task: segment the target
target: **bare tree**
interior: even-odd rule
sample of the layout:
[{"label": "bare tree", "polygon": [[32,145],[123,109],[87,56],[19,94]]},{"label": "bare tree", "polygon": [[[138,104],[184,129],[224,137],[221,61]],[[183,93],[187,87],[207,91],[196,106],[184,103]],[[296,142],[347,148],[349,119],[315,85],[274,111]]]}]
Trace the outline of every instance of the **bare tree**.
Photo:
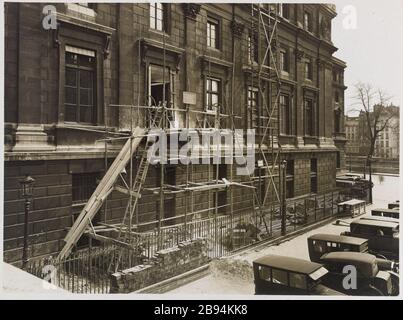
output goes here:
[{"label": "bare tree", "polygon": [[358,108],[352,110],[360,112],[360,119],[363,123],[363,137],[369,144],[367,151],[367,163],[374,155],[376,141],[380,134],[388,126],[390,121],[395,115],[391,108],[387,108],[390,98],[385,92],[380,89],[373,88],[370,84],[360,82],[355,85],[356,93],[354,97],[355,101],[354,105]]}]

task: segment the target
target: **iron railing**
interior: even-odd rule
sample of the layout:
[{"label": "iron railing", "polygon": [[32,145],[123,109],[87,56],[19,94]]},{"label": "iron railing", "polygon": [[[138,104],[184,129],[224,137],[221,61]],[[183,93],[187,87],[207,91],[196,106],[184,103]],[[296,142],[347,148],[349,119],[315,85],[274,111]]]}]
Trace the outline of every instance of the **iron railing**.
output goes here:
[{"label": "iron railing", "polygon": [[[119,247],[113,244],[102,244],[94,247],[91,243],[87,248],[71,253],[68,257],[61,260],[50,257],[30,261],[27,268],[28,272],[70,292],[79,293],[109,293],[110,285],[110,275],[116,270],[124,270],[140,264],[150,263],[158,251],[176,247],[180,242],[200,238],[207,239],[207,254],[210,259],[227,256],[235,251],[257,242],[271,238],[275,239],[281,235],[281,220],[280,209],[278,205],[272,205],[265,208],[263,213],[253,212],[236,212],[232,215],[213,216],[174,225],[162,227],[158,233],[157,229],[147,232],[137,234],[131,239],[132,249]],[[292,232],[314,223],[337,215],[337,203],[344,201],[344,197],[338,191],[319,195],[314,195],[302,198],[287,200],[286,213],[286,233]]]}]

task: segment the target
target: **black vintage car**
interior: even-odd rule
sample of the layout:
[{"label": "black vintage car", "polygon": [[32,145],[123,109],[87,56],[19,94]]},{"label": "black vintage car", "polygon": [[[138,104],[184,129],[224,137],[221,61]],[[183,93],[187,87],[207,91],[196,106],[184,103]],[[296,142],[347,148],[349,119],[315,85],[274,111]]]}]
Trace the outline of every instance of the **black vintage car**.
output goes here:
[{"label": "black vintage car", "polygon": [[350,231],[340,233],[343,235],[368,239],[369,250],[388,259],[397,260],[399,259],[399,222],[383,221],[366,218],[355,220],[350,223]]},{"label": "black vintage car", "polygon": [[316,234],[311,236],[307,239],[309,255],[311,261],[319,263],[321,262],[321,258],[325,253],[336,252],[357,252],[374,254],[377,258],[377,263],[380,270],[392,271],[398,273],[399,273],[399,263],[385,258],[382,256],[378,256],[374,253],[369,251],[368,239],[341,235],[325,234]]},{"label": "black vintage car", "polygon": [[[336,177],[336,186],[341,189],[340,193],[350,199],[354,198],[362,200],[368,200],[369,196],[369,189],[371,188],[371,184],[368,180],[364,179],[358,175],[348,174],[343,174],[345,175],[340,175]],[[372,185],[373,188],[373,182]]]},{"label": "black vintage car", "polygon": [[[399,290],[399,276],[392,272],[384,271],[380,270],[375,256],[367,253],[353,252],[332,252],[322,255],[321,262],[329,272],[327,276],[323,278],[323,283],[327,286],[333,289],[344,293],[348,295],[371,296],[384,296],[397,295]],[[356,287],[353,288],[346,286],[345,281],[348,271],[344,268],[352,266],[356,269]]]},{"label": "black vintage car", "polygon": [[387,217],[399,219],[399,207],[396,208],[389,209],[385,209],[377,208],[371,210],[371,215],[374,216]]},{"label": "black vintage car", "polygon": [[258,259],[253,262],[253,266],[255,283],[255,294],[260,295],[341,295],[341,293],[327,287],[322,284],[322,280],[329,271],[320,264],[301,259],[276,255],[268,255]]}]

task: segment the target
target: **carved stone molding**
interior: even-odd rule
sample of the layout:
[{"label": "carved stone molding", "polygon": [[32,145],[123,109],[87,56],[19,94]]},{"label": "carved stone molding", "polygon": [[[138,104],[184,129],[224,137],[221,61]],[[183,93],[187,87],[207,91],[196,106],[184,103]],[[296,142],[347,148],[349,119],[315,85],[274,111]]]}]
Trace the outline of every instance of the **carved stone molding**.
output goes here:
[{"label": "carved stone molding", "polygon": [[105,43],[103,51],[104,57],[104,59],[107,59],[110,53],[110,46],[111,36],[109,35],[107,35],[105,39]]},{"label": "carved stone molding", "polygon": [[55,48],[59,46],[60,44],[59,33],[60,27],[60,23],[57,23],[56,29],[53,30],[53,44]]},{"label": "carved stone molding", "polygon": [[300,61],[304,58],[305,54],[306,53],[302,50],[298,49],[296,49],[295,53],[298,60],[299,61]]},{"label": "carved stone molding", "polygon": [[[143,65],[147,65],[147,60],[148,52],[151,51],[155,51],[162,52],[164,49],[163,44],[157,41],[143,38],[143,39],[139,40],[141,41],[141,61]],[[179,71],[181,61],[185,50],[168,44],[166,44],[165,47],[166,54],[170,56],[174,59],[176,71]]]},{"label": "carved stone molding", "polygon": [[325,64],[324,60],[320,58],[317,58],[316,61],[319,68],[323,68],[323,67]]},{"label": "carved stone molding", "polygon": [[234,36],[241,37],[244,30],[244,24],[241,23],[234,20],[232,21],[231,22],[231,26],[232,32]]},{"label": "carved stone molding", "polygon": [[200,4],[192,3],[184,3],[183,5],[182,3],[183,10],[186,17],[194,20],[196,19],[198,14],[199,14],[201,6]]}]

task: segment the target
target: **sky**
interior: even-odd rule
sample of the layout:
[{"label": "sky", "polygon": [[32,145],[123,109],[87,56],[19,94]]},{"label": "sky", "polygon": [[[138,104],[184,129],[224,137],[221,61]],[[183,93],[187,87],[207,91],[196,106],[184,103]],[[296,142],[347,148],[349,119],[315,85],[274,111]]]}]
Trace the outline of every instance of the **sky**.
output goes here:
[{"label": "sky", "polygon": [[[382,1],[370,0],[335,0],[336,8],[338,15],[332,22],[332,41],[339,50],[333,54],[347,63],[347,68],[345,72],[345,84],[348,88],[345,93],[345,113],[352,116],[354,112],[350,111],[354,102],[354,85],[358,82],[368,83],[375,87],[384,90],[391,98],[390,102],[401,107],[403,100],[403,0],[387,0]],[[356,15],[356,29],[350,19],[355,8]]]}]

